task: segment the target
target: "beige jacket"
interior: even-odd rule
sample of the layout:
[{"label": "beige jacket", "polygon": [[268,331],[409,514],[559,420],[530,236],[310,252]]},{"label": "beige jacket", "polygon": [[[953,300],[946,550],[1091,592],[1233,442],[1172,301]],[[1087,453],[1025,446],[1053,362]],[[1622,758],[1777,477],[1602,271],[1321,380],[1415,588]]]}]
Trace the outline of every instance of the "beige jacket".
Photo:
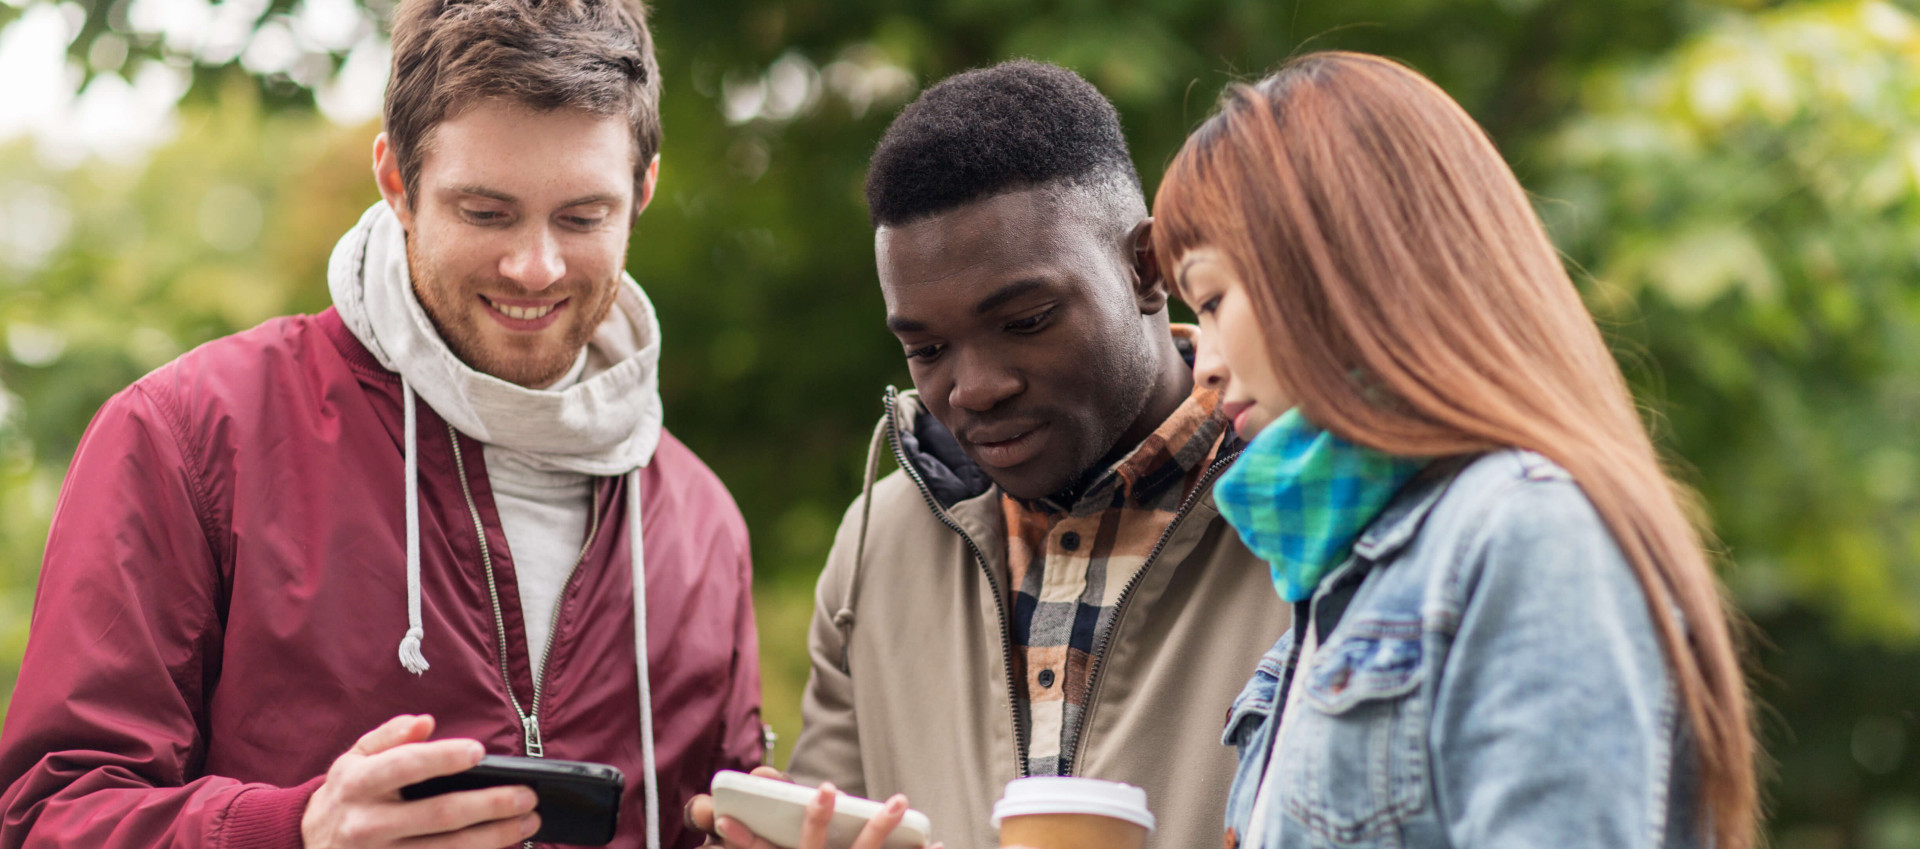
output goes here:
[{"label": "beige jacket", "polygon": [[[875,432],[863,496],[847,512],[818,585],[809,643],[812,666],[791,772],[802,783],[832,782],[849,793],[880,799],[898,791],[932,819],[934,836],[952,849],[983,849],[999,845],[990,818],[993,803],[1025,763],[1010,688],[1011,627],[1005,528],[998,487],[991,486],[911,394],[888,390],[888,413]],[[1227,711],[1260,659],[1289,625],[1289,613],[1271,586],[1267,566],[1248,551],[1216,512],[1210,484],[1227,463],[1217,461],[1119,606],[1105,651],[1095,658],[1076,773],[1143,786],[1159,824],[1149,846],[1166,849],[1219,846],[1235,754],[1219,742]],[[901,469],[875,482],[882,446],[888,447]]]}]

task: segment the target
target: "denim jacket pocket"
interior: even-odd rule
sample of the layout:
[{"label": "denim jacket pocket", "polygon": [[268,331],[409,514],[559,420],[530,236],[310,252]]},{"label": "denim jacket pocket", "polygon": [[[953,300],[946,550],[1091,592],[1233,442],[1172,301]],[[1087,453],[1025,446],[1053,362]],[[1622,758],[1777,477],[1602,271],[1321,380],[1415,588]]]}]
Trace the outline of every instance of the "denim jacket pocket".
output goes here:
[{"label": "denim jacket pocket", "polygon": [[1338,632],[1338,638],[1318,650],[1304,680],[1301,713],[1288,724],[1281,751],[1279,792],[1288,816],[1320,835],[1323,841],[1339,847],[1396,846],[1401,825],[1427,805],[1429,786],[1426,739],[1428,709],[1421,686],[1428,676],[1420,620],[1375,618],[1352,621]]}]

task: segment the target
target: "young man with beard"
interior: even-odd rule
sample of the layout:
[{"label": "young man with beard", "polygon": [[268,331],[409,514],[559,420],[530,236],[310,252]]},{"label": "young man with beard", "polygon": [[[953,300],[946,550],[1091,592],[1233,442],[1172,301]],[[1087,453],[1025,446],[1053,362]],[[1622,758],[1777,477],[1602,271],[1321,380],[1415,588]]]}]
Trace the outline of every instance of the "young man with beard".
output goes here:
[{"label": "young man with beard", "polygon": [[[1192,329],[1168,324],[1169,290],[1150,251],[1148,211],[1115,112],[1095,88],[1065,69],[1024,61],[963,73],[930,88],[895,120],[875,152],[867,185],[887,325],[901,343],[917,391],[889,395],[872,447],[866,491],[847,513],[819,585],[810,641],[812,672],[791,770],[794,780],[878,799],[901,793],[932,818],[935,836],[957,849],[994,846],[991,806],[1008,780],[1027,775],[1077,775],[1144,786],[1159,823],[1152,846],[1216,846],[1235,759],[1219,740],[1230,703],[1290,617],[1270,588],[1267,566],[1246,550],[1212,505],[1211,485],[1241,447],[1215,393],[1192,384]],[[719,824],[729,847],[756,845],[736,822]],[[874,482],[881,453],[901,469]],[[1215,621],[1265,623],[1258,628],[1218,628]]]},{"label": "young man with beard", "polygon": [[402,802],[399,787],[473,766],[484,752],[609,762],[627,775],[615,847],[689,846],[699,840],[657,809],[675,810],[718,769],[757,765],[763,742],[746,532],[735,505],[713,473],[662,428],[656,377],[661,332],[645,293],[623,272],[628,236],[658,179],[658,70],[639,0],[406,0],[395,15],[393,72],[373,172],[383,197],[338,244],[329,269],[333,309],[287,318],[200,347],[115,395],[96,416],[76,454],[52,525],[30,639],[0,746],[0,844],[9,847],[497,847],[518,844],[539,826],[531,791],[511,786]]}]

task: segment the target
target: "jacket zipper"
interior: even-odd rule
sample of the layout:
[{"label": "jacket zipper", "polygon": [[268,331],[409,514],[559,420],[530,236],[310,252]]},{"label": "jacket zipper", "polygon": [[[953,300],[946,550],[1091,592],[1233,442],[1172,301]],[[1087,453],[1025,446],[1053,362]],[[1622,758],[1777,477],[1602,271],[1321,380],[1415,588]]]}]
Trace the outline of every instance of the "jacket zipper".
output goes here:
[{"label": "jacket zipper", "polygon": [[1094,697],[1104,668],[1105,655],[1113,634],[1117,629],[1137,588],[1154,565],[1171,537],[1183,523],[1215,477],[1238,457],[1239,451],[1230,456],[1221,458],[1213,463],[1181,504],[1173,520],[1160,536],[1147,559],[1129,580],[1117,598],[1113,615],[1097,637],[1090,660],[1091,665],[1083,700],[1084,706],[1069,774],[1078,768],[1087,747],[1091,722],[1096,704]]},{"label": "jacket zipper", "polygon": [[555,603],[554,617],[542,652],[540,665],[532,671],[533,692],[528,709],[523,709],[512,684],[508,662],[509,645],[499,593],[482,520],[475,503],[467,477],[457,433],[449,423],[448,429],[462,492],[476,531],[496,627],[499,667],[511,705],[522,728],[525,755],[532,757],[544,757],[544,745],[539,724],[539,713],[543,696],[543,679],[558,632],[559,616],[566,597],[597,534],[600,517],[600,495],[598,487],[593,488],[589,529],[580,553],[562,586]]},{"label": "jacket zipper", "polygon": [[992,572],[978,546],[938,503],[918,471],[906,457],[898,437],[897,390],[890,387],[886,395],[885,403],[889,424],[891,446],[897,463],[917,485],[930,511],[944,524],[961,537],[975,561],[985,575],[994,596],[1002,636],[1003,664],[1007,678],[1009,703],[1016,746],[1016,776],[1028,777],[1026,754],[1029,748],[1027,732],[1021,720],[1021,701],[1014,676],[1014,652],[1011,634],[1010,618],[997,576]]}]

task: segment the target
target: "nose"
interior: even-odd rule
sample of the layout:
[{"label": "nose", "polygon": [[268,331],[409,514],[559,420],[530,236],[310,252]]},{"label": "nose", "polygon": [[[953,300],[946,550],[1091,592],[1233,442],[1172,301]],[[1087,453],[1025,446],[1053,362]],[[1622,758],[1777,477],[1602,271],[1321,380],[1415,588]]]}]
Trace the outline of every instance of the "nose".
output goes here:
[{"label": "nose", "polygon": [[501,275],[530,291],[541,291],[559,281],[565,275],[565,266],[557,240],[546,226],[525,226],[520,229],[508,251],[501,259],[499,270]]},{"label": "nose", "polygon": [[1194,369],[1194,381],[1204,388],[1223,392],[1231,382],[1231,373],[1224,359],[1217,350],[1218,346],[1210,342],[1207,334],[1202,334],[1195,340],[1196,350]]},{"label": "nose", "polygon": [[1024,387],[1024,381],[1015,370],[978,353],[967,354],[955,350],[953,377],[953,383],[948,393],[949,405],[975,412],[987,412],[1002,402],[1020,393]]}]

